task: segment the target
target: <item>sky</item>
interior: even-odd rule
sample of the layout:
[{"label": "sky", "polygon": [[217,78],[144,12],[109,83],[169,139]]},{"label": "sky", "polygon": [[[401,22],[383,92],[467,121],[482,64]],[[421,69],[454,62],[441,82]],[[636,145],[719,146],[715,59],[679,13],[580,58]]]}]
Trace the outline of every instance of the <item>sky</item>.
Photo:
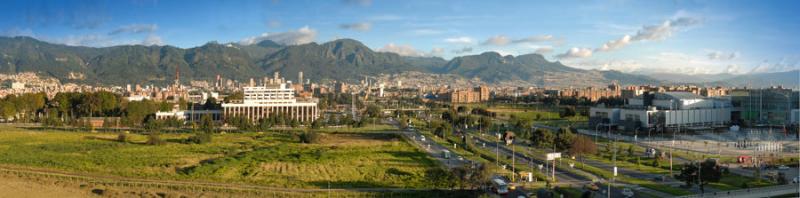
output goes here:
[{"label": "sky", "polygon": [[118,45],[170,45],[185,48],[200,46],[209,42],[249,44],[269,39],[289,46],[313,42],[322,43],[342,38],[357,39],[376,51],[394,52],[406,56],[435,56],[447,59],[493,51],[504,55],[541,54],[551,61],[560,61],[566,65],[584,69],[614,70],[643,74],[666,73],[703,74],[731,73],[736,74],[788,71],[800,68],[800,14],[794,14],[800,6],[800,1],[682,1],[631,1],[623,0],[601,1],[515,1],[355,0],[306,1],[302,0],[246,1],[161,0],[101,1],[96,0],[50,1],[29,0],[25,1],[4,1],[0,7],[0,36],[28,36],[50,42],[76,46],[104,47]]}]

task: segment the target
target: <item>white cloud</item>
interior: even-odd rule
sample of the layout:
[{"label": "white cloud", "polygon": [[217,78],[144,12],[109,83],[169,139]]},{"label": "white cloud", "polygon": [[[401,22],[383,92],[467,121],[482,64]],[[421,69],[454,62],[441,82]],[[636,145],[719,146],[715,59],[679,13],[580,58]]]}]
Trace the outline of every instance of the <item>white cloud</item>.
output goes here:
[{"label": "white cloud", "polygon": [[554,42],[559,41],[551,35],[544,35],[532,36],[524,38],[516,39],[512,39],[506,36],[502,35],[497,35],[487,39],[487,40],[482,43],[484,45],[490,45],[503,46],[509,44],[536,43],[549,41]]},{"label": "white cloud", "polygon": [[633,41],[656,40],[662,40],[669,37],[677,30],[681,28],[692,26],[701,23],[698,19],[690,17],[681,17],[671,20],[667,20],[658,25],[651,25],[643,26],[632,38]]},{"label": "white cloud", "polygon": [[553,48],[548,46],[542,46],[544,47],[540,47],[535,50],[534,53],[539,54],[548,54],[553,52]]},{"label": "white cloud", "polygon": [[249,37],[242,40],[239,43],[243,45],[249,45],[254,44],[260,42],[264,40],[271,40],[277,43],[288,45],[298,45],[312,42],[316,39],[317,31],[306,26],[294,31],[281,32],[275,33],[264,33],[258,36]]},{"label": "white cloud", "polygon": [[471,47],[464,47],[464,48],[452,50],[453,53],[458,54],[469,53],[473,51],[473,48]]},{"label": "white cloud", "polygon": [[157,46],[164,45],[164,43],[161,37],[154,34],[149,34],[142,42],[141,44],[146,46],[159,45]]},{"label": "white cloud", "polygon": [[[634,42],[641,41],[663,40],[671,36],[675,32],[681,29],[699,24],[701,21],[693,17],[685,16],[680,16],[686,14],[679,12],[674,19],[664,21],[664,22],[658,25],[646,25],[639,29],[634,36],[626,35],[616,40],[611,40],[593,50],[597,52],[606,52],[616,50],[624,47]],[[589,57],[593,54],[581,50],[577,48],[572,48],[571,50],[563,54],[558,55],[559,58],[576,58]]]},{"label": "white cloud", "polygon": [[409,45],[405,45],[392,43],[389,43],[376,51],[382,52],[386,52],[395,53],[402,56],[423,57],[428,57],[437,56],[441,57],[444,53],[444,48],[440,48],[436,47],[432,48],[430,52],[426,52],[420,51]]},{"label": "white cloud", "polygon": [[712,51],[707,54],[708,58],[712,60],[731,60],[736,58],[740,55],[739,54],[738,52],[733,52],[729,53],[718,51]]},{"label": "white cloud", "polygon": [[388,52],[395,53],[402,56],[422,56],[423,54],[412,47],[413,46],[407,45],[399,45],[392,43],[390,43],[379,49],[378,50],[378,51],[383,52]]},{"label": "white cloud", "polygon": [[415,29],[410,31],[410,34],[418,36],[422,36],[437,35],[445,33],[443,32],[445,31],[435,29],[425,28],[421,28],[419,29]]},{"label": "white cloud", "polygon": [[372,4],[372,0],[342,0],[342,2],[346,4],[353,5],[368,6]]},{"label": "white cloud", "polygon": [[533,36],[525,38],[512,40],[511,42],[514,43],[533,43],[549,41],[553,41],[554,39],[555,38],[551,35],[541,35],[537,36]]},{"label": "white cloud", "polygon": [[159,27],[155,24],[130,24],[132,25],[128,25],[122,26],[116,29],[111,32],[109,32],[109,35],[114,35],[124,33],[130,33],[134,34],[143,33],[150,33],[155,32],[158,28]]},{"label": "white cloud", "polygon": [[767,60],[765,60],[759,64],[750,71],[752,73],[763,73],[782,72],[800,69],[800,60],[796,56],[794,60],[790,60],[788,57],[784,57],[779,61],[771,63]]},{"label": "white cloud", "polygon": [[592,56],[592,50],[588,48],[572,48],[570,49],[564,53],[556,55],[557,58],[562,59],[579,58],[583,58]]},{"label": "white cloud", "polygon": [[605,52],[613,50],[619,49],[629,44],[631,40],[631,36],[627,35],[626,35],[621,38],[617,40],[612,40],[607,42],[602,46],[601,47],[596,49],[596,51],[600,51]]},{"label": "white cloud", "polygon": [[496,49],[494,50],[490,50],[497,53],[501,55],[502,56],[514,55],[514,53],[508,51]]},{"label": "white cloud", "polygon": [[429,56],[437,56],[441,57],[443,55],[444,51],[444,49],[442,48],[432,48],[431,52],[426,55]]},{"label": "white cloud", "polygon": [[353,30],[362,32],[369,31],[371,28],[371,23],[367,22],[361,22],[359,23],[342,24],[338,26],[341,27],[339,28]]},{"label": "white cloud", "polygon": [[739,65],[733,64],[727,66],[724,72],[726,73],[733,74],[741,74],[742,70],[742,69]]},{"label": "white cloud", "polygon": [[445,42],[453,44],[472,44],[475,42],[473,38],[465,36],[460,36],[462,37],[455,37],[447,38],[443,41]]},{"label": "white cloud", "polygon": [[487,39],[487,40],[483,42],[483,45],[495,45],[500,46],[509,44],[511,41],[508,37],[501,35],[497,35]]}]

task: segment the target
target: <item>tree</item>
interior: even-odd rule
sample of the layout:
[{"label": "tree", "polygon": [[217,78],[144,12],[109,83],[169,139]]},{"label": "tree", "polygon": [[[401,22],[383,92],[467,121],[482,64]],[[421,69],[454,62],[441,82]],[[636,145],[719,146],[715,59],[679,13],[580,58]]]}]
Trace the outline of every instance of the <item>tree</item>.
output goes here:
[{"label": "tree", "polygon": [[553,145],[555,138],[555,136],[550,130],[542,128],[539,128],[534,131],[534,133],[530,138],[534,145],[543,148],[548,148]]},{"label": "tree", "polygon": [[480,125],[482,129],[488,128],[493,125],[492,120],[492,119],[485,116],[481,116],[480,119]]},{"label": "tree", "polygon": [[207,115],[203,115],[201,118],[200,124],[200,128],[203,132],[208,133],[213,133],[216,129],[216,125],[212,119]]},{"label": "tree", "polygon": [[633,145],[629,145],[627,149],[627,153],[629,157],[633,157],[634,155],[634,150]]},{"label": "tree", "polygon": [[366,109],[366,113],[368,116],[369,117],[376,118],[380,117],[382,111],[380,107],[374,104],[369,104]]},{"label": "tree", "polygon": [[582,136],[577,136],[572,143],[572,145],[569,150],[570,154],[575,156],[582,160],[581,163],[583,165],[584,155],[590,154],[588,155],[595,154],[597,151],[596,143],[589,138],[581,135]]},{"label": "tree", "polygon": [[561,113],[560,111],[561,115],[559,115],[563,118],[568,117],[572,117],[576,115],[576,111],[574,106],[566,106],[568,107],[563,107]]},{"label": "tree", "polygon": [[322,126],[322,122],[318,119],[313,121],[312,122],[310,126],[311,129],[320,129]]},{"label": "tree", "polygon": [[[273,125],[273,124],[270,119],[262,118],[259,123],[258,128],[261,131],[266,131],[270,129]],[[316,122],[317,122],[317,120],[313,121]]]},{"label": "tree", "polygon": [[211,97],[208,97],[204,104],[203,103],[203,108],[208,110],[213,109],[219,109],[219,107],[215,98]]},{"label": "tree", "polygon": [[400,118],[398,122],[399,126],[401,129],[405,129],[409,127],[408,122],[406,118],[405,117],[401,117],[403,118]]},{"label": "tree", "polygon": [[555,140],[557,149],[562,150],[569,150],[572,145],[573,142],[576,137],[576,136],[572,131],[570,128],[566,127],[561,129],[562,132],[558,134]]},{"label": "tree", "polygon": [[701,191],[704,191],[704,186],[711,182],[719,182],[722,176],[722,172],[720,167],[715,160],[709,159],[699,164],[699,168],[697,163],[690,163],[684,166],[679,174],[676,178],[681,181],[685,182],[687,186],[691,186],[694,184],[699,184]]},{"label": "tree", "polygon": [[232,101],[237,100],[243,100],[244,96],[243,92],[239,91],[238,92],[234,92],[227,96],[223,99],[224,102],[229,103]]}]

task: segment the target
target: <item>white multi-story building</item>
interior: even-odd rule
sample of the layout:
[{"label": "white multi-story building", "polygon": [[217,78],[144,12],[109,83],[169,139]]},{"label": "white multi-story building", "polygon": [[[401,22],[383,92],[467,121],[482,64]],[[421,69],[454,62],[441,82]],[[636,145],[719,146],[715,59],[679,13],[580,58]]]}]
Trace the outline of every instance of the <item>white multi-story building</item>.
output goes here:
[{"label": "white multi-story building", "polygon": [[300,122],[310,122],[316,120],[319,116],[316,99],[305,99],[299,100],[295,96],[295,90],[289,87],[287,83],[282,83],[278,84],[268,84],[261,86],[243,87],[244,98],[240,103],[223,103],[222,105],[224,118],[233,117],[244,117],[249,119],[255,123],[262,119],[268,118],[273,115],[279,114]]},{"label": "white multi-story building", "polygon": [[704,97],[688,92],[664,92],[666,93],[645,94],[629,99],[626,105],[621,108],[610,108],[602,106],[594,107],[590,108],[590,125],[601,125],[606,124],[617,125],[627,130],[644,129],[656,127],[676,128],[680,127],[695,128],[703,128],[720,127],[730,123],[732,106],[730,100],[725,98],[710,98]]}]

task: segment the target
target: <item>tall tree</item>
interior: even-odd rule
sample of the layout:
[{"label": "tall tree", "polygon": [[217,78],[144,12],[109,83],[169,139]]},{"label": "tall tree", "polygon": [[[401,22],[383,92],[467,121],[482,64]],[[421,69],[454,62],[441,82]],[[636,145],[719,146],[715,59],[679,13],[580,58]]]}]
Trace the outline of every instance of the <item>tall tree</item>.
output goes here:
[{"label": "tall tree", "polygon": [[597,147],[594,141],[593,141],[589,138],[585,136],[580,135],[576,137],[572,143],[572,145],[569,150],[570,154],[577,157],[581,160],[581,164],[583,164],[584,156],[587,155],[591,155],[596,153],[597,151]]}]

